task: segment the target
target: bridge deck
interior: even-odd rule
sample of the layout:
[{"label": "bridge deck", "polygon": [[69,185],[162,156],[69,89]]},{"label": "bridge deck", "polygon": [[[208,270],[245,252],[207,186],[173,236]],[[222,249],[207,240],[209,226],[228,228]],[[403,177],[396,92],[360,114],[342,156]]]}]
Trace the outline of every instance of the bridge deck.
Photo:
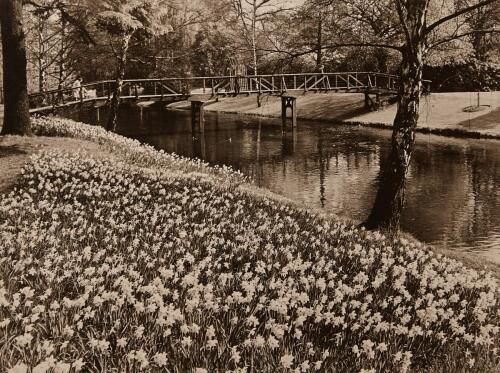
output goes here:
[{"label": "bridge deck", "polygon": [[[194,77],[184,78],[146,79],[134,79],[124,80],[119,99],[128,100],[170,100],[188,99],[194,95],[229,96],[256,94],[279,94],[303,92],[324,92],[329,91],[340,92],[397,93],[398,85],[398,77],[390,74],[367,72],[344,72],[340,73],[316,73],[234,76]],[[49,111],[59,107],[67,107],[89,102],[106,101],[111,98],[115,82],[110,80],[85,84],[80,87],[67,88],[36,93],[29,95],[30,113],[37,113]],[[430,81],[424,81],[424,87],[430,91]]]}]

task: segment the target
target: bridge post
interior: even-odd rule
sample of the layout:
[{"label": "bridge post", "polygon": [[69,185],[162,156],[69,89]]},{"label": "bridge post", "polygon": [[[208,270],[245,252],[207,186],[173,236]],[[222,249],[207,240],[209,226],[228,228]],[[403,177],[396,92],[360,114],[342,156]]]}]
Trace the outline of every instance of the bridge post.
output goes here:
[{"label": "bridge post", "polygon": [[193,134],[197,131],[203,133],[205,129],[204,118],[204,108],[205,102],[203,101],[199,101],[195,100],[197,101],[191,101],[191,130]]},{"label": "bridge post", "polygon": [[100,113],[99,106],[94,106],[95,110],[95,115],[96,123],[94,124],[99,125],[101,121],[101,117]]},{"label": "bridge post", "polygon": [[289,108],[291,109],[292,127],[292,128],[296,128],[297,122],[296,97],[292,96],[281,96],[282,126],[282,132],[286,132],[287,118],[287,109]]}]

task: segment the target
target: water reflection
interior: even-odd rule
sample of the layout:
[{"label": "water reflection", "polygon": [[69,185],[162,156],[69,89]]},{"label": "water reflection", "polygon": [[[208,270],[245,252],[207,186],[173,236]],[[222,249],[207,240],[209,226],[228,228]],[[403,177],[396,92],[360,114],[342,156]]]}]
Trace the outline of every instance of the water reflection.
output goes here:
[{"label": "water reflection", "polygon": [[[121,117],[119,132],[152,144],[156,147],[187,156],[202,158],[213,164],[228,164],[254,178],[256,184],[314,207],[323,207],[339,215],[361,220],[366,217],[374,199],[380,159],[387,157],[390,132],[359,127],[329,126],[318,123],[299,123],[298,129],[282,135],[279,120],[246,118],[229,115],[206,113],[206,133],[193,135],[190,130],[189,113],[153,111],[143,116],[143,124],[138,126],[140,113],[133,111]],[[500,263],[500,212],[499,208],[500,152],[498,142],[487,140],[465,140],[418,134],[408,178],[406,204],[402,218],[402,228],[423,241],[451,248],[479,251]]]}]

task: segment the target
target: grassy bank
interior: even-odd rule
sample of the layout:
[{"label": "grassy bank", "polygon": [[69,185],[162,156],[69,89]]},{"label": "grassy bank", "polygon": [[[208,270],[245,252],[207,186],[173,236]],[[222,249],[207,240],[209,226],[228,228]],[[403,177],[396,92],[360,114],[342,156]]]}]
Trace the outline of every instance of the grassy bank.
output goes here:
[{"label": "grassy bank", "polygon": [[[433,93],[422,98],[421,102],[419,123],[417,128],[418,132],[458,137],[491,138],[500,139],[500,92],[487,92],[481,93],[482,110],[469,112],[466,108],[477,103],[477,94],[473,92],[460,92],[458,93]],[[364,95],[357,93],[311,93],[297,95],[298,118],[303,120],[358,125],[381,128],[391,128],[396,112],[396,105],[390,105],[378,111],[368,112],[364,107]],[[223,98],[206,106],[206,110],[230,113],[277,118],[281,117],[281,104],[279,96],[264,96],[262,108],[257,107],[256,95],[247,97],[233,97]],[[169,105],[173,108],[187,108],[190,104],[185,102]]]},{"label": "grassy bank", "polygon": [[68,136],[100,144],[101,157],[65,150],[44,151],[33,156],[14,188],[0,202],[0,365],[21,372],[36,365],[39,371],[130,371],[206,372],[225,371],[326,371],[351,372],[368,371],[493,372],[498,370],[498,300],[495,280],[487,273],[475,271],[454,260],[436,254],[419,243],[403,239],[390,240],[380,234],[363,231],[333,218],[255,193],[244,184],[245,179],[236,172],[166,154],[97,128],[62,119],[34,119],[36,133],[47,136]]}]

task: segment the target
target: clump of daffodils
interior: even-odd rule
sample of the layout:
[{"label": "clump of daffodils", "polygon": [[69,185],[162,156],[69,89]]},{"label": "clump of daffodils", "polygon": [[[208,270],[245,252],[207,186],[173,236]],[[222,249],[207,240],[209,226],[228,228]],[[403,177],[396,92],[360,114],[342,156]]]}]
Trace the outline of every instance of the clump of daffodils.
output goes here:
[{"label": "clump of daffodils", "polygon": [[191,159],[172,153],[167,153],[162,150],[156,150],[150,145],[141,143],[137,140],[127,138],[106,130],[102,127],[89,125],[58,117],[51,117],[46,116],[32,118],[32,129],[35,134],[41,136],[52,136],[69,137],[92,141],[100,144],[113,152],[126,162],[143,167],[151,167],[173,171],[188,172],[205,172],[209,170],[210,174],[225,183],[238,184],[248,180],[242,173],[224,165],[220,166],[216,165],[210,166],[205,162],[199,159]]},{"label": "clump of daffodils", "polygon": [[12,372],[144,371],[195,372],[236,372],[267,371],[319,372],[494,371],[498,363],[498,300],[495,280],[487,273],[474,271],[455,261],[436,255],[419,244],[400,239],[394,240],[269,199],[252,195],[220,183],[220,172],[210,179],[194,173],[170,172],[167,166],[145,168],[51,151],[35,155],[25,169],[17,188],[0,199],[0,365]]}]

